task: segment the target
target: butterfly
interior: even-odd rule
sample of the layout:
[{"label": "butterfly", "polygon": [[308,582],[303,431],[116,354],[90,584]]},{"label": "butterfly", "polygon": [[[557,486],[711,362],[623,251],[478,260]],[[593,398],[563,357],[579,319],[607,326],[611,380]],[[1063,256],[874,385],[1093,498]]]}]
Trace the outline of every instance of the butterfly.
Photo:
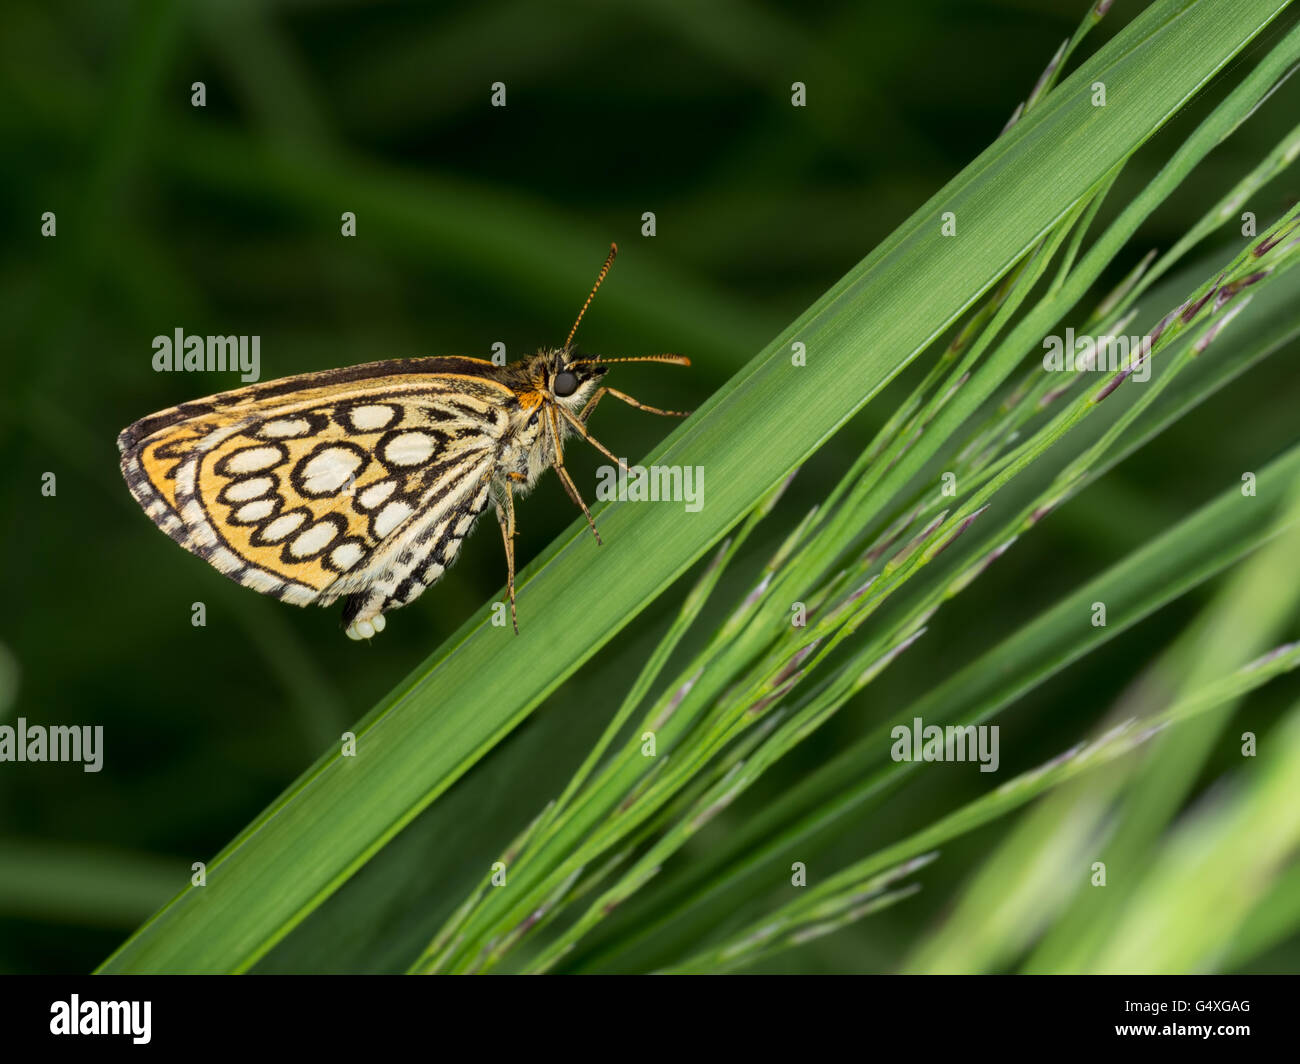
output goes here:
[{"label": "butterfly", "polygon": [[370,638],[385,627],[385,614],[412,602],[452,564],[462,543],[489,504],[493,505],[504,539],[512,623],[519,632],[515,598],[515,497],[525,495],[551,467],[600,542],[594,521],[564,464],[564,439],[576,433],[617,464],[624,464],[587,432],[587,420],[603,397],[612,396],[649,413],[681,417],[685,412],[656,409],[602,383],[611,362],[691,364],[680,355],[605,358],[576,356],[572,338],[618,253],[614,244],[563,346],[507,364],[460,356],[398,359],[309,373],[256,384],[175,406],[139,420],[121,432],[117,440],[126,484],[149,518],[176,542],[240,584],[292,604],[328,606],[343,598],[343,624],[350,639]]}]

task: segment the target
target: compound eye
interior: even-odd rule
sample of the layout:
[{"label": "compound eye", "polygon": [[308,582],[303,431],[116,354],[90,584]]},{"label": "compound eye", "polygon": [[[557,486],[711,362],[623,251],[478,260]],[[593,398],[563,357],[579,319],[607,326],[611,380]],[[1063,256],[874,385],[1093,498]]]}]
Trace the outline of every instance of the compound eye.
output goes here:
[{"label": "compound eye", "polygon": [[556,375],[552,387],[553,393],[559,397],[566,397],[575,393],[578,388],[579,384],[576,374],[568,370],[563,370]]}]

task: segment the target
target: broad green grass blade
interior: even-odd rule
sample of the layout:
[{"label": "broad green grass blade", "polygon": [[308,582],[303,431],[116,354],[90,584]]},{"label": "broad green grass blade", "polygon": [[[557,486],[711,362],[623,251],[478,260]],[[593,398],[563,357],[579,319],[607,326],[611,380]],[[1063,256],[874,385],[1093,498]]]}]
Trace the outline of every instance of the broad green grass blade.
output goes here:
[{"label": "broad green grass blade", "polygon": [[[695,659],[681,670],[644,718],[643,728],[663,738],[673,763],[660,762],[647,769],[644,752],[628,748],[581,803],[587,828],[570,819],[565,842],[555,833],[540,846],[547,851],[538,862],[536,852],[509,861],[512,890],[487,889],[473,911],[463,910],[452,925],[445,927],[419,965],[420,970],[483,970],[494,967],[526,937],[554,919],[569,884],[587,868],[595,868],[651,819],[665,816],[661,802],[684,787],[712,783],[679,817],[667,816],[676,822],[586,906],[585,914],[549,942],[525,970],[545,970],[635,894],[694,833],[839,706],[921,633],[909,631],[953,593],[940,586],[935,597],[914,604],[911,620],[878,630],[816,695],[802,697],[786,722],[767,715],[761,727],[751,730],[752,710],[777,698],[770,685],[790,673],[792,659],[802,663],[817,642],[830,647],[850,613],[826,605],[817,624],[774,648],[752,679],[723,693],[733,672],[726,659],[738,641],[719,632],[710,642],[727,646],[727,653]],[[1070,467],[1091,471],[1100,455],[1114,452],[1106,441],[1124,432],[1174,376],[1175,364],[1089,449],[1077,455]],[[1253,255],[1249,246],[1230,267],[1215,269],[1226,292],[1243,268],[1264,291],[1289,259],[1285,253]],[[1012,509],[1000,530],[991,530],[970,561],[1003,544],[1021,520]],[[843,581],[845,609],[856,610],[869,600],[855,593],[870,566],[865,571],[852,570]],[[826,543],[796,537],[799,558],[840,552]],[[749,737],[706,771],[712,752],[742,731]],[[1058,482],[1018,512],[1029,515],[1062,491]],[[773,631],[790,632],[785,624],[757,623],[760,644],[770,642]],[[1275,245],[1272,234],[1285,231],[1290,221],[1282,219],[1260,238],[1260,245]],[[713,677],[704,698],[698,698],[700,673]],[[1084,393],[1073,406],[1086,413],[1092,400]],[[1185,344],[1181,360],[1184,365],[1199,345]],[[775,725],[770,741],[755,734]],[[1063,238],[1067,227],[1058,227],[1052,239]],[[656,720],[666,713],[667,734]],[[819,589],[811,600],[826,601]],[[598,881],[587,875],[584,887]]]},{"label": "broad green grass blade", "polygon": [[[538,703],[724,535],[762,497],[872,397],[1116,166],[1146,140],[1287,5],[1279,0],[1246,0],[1233,4],[1165,0],[1147,8],[779,336],[654,453],[655,463],[706,468],[706,504],[700,513],[614,503],[596,512],[607,546],[598,550],[583,525],[576,523],[520,576],[521,636],[491,626],[486,606],[356,726],[357,756],[325,755],[208,865],[207,886],[185,890],[101,966],[105,972],[244,971],[524,718]],[[1093,106],[1090,86],[1099,81],[1109,86],[1107,106]],[[941,214],[956,216],[959,237],[941,236]],[[791,344],[807,348],[806,366],[792,366]]]}]

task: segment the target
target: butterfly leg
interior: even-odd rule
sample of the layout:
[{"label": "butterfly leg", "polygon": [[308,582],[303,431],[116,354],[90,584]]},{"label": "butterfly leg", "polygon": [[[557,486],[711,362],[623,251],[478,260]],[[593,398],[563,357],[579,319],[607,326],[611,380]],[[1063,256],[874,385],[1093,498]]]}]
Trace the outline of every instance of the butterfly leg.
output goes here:
[{"label": "butterfly leg", "polygon": [[665,410],[644,404],[625,393],[608,386],[602,386],[591,397],[577,417],[585,424],[597,404],[604,395],[609,394],[638,409],[655,414],[665,416],[683,417],[688,416],[689,412]]},{"label": "butterfly leg", "polygon": [[560,480],[570,498],[579,506],[585,516],[598,545],[603,545],[602,541],[591,514],[563,464],[562,440],[553,407],[548,413],[555,453],[553,465]]},{"label": "butterfly leg", "polygon": [[496,513],[502,532],[505,548],[508,572],[508,591],[510,602],[512,622],[516,636],[519,632],[517,617],[515,591],[515,566],[514,551],[515,519],[511,481],[525,482],[527,478],[521,473],[508,473],[494,502]]},{"label": "butterfly leg", "polygon": [[578,414],[578,419],[585,424],[603,396],[609,391],[608,387],[601,386],[591,397]]}]

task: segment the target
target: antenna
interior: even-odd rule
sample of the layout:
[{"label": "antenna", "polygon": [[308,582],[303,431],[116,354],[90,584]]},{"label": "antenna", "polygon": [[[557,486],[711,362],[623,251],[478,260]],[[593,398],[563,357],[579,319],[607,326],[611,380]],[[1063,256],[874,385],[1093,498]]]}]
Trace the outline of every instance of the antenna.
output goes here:
[{"label": "antenna", "polygon": [[685,366],[691,366],[691,361],[685,356],[674,354],[655,354],[655,355],[606,358],[595,356],[569,361],[566,366],[585,365],[605,365],[613,363],[644,362],[657,362]]},{"label": "antenna", "polygon": [[586,311],[594,298],[610,269],[617,253],[617,243],[611,243],[610,251],[604,264],[599,273],[591,291],[583,305],[575,322],[565,342],[565,349],[569,347]]}]

